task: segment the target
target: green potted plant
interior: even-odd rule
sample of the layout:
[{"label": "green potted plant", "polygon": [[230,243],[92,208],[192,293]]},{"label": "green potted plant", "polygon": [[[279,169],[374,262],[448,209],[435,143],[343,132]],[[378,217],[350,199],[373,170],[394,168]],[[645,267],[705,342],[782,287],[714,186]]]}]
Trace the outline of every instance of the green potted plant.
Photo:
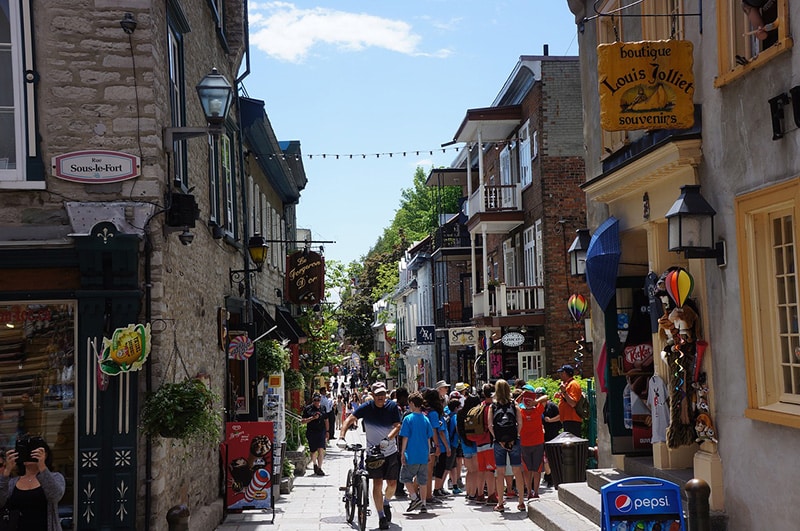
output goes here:
[{"label": "green potted plant", "polygon": [[155,391],[148,394],[145,398],[140,417],[141,428],[147,435],[180,439],[185,444],[191,441],[218,442],[220,438],[222,417],[220,411],[214,408],[214,402],[220,398],[202,381],[194,378],[188,378],[180,382],[163,384]]},{"label": "green potted plant", "polygon": [[280,341],[273,340],[265,340],[256,342],[256,351],[257,367],[259,378],[265,378],[267,375],[280,373],[288,369],[290,365],[290,355],[288,349],[282,346]]},{"label": "green potted plant", "polygon": [[305,385],[305,381],[303,375],[297,370],[291,368],[287,368],[284,375],[285,383],[285,389],[288,391],[296,390],[300,390],[304,389]]}]

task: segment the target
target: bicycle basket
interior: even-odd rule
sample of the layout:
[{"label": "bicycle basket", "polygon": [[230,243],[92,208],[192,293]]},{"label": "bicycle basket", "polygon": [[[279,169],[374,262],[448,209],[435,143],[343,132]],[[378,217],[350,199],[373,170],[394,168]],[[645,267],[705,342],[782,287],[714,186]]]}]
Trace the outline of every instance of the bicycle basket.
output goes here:
[{"label": "bicycle basket", "polygon": [[375,447],[368,454],[365,459],[365,465],[367,469],[375,470],[381,468],[385,462],[385,458],[379,448]]}]

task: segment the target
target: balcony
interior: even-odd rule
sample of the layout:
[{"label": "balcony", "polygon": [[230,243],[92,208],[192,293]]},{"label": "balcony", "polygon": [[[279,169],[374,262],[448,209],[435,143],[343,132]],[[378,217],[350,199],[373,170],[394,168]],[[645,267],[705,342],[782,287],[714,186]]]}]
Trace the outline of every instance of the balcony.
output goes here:
[{"label": "balcony", "polygon": [[469,217],[468,226],[470,232],[506,233],[521,225],[524,221],[524,214],[522,210],[521,188],[518,184],[502,185],[487,185],[481,184],[478,188],[468,199],[468,213]]},{"label": "balcony", "polygon": [[501,284],[495,288],[476,294],[473,301],[473,318],[494,317],[502,317],[526,314],[542,313],[545,307],[544,300],[544,286],[508,286]]},{"label": "balcony", "polygon": [[465,325],[471,322],[473,312],[471,306],[464,306],[461,301],[453,301],[444,303],[443,307],[437,308],[435,312],[435,323],[437,327],[447,327]]},{"label": "balcony", "polygon": [[436,230],[434,244],[434,249],[470,248],[470,236],[465,226],[458,224],[449,224],[440,227]]}]

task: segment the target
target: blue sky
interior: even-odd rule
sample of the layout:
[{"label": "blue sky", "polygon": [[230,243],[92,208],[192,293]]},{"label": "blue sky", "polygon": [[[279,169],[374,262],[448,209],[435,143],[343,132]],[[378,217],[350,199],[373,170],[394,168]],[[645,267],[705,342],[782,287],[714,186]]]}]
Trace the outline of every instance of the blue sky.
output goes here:
[{"label": "blue sky", "polygon": [[490,107],[521,55],[540,55],[546,43],[551,55],[577,55],[576,26],[565,0],[388,0],[340,1],[250,2],[251,73],[244,83],[249,96],[265,101],[267,113],[279,140],[300,140],[308,184],[301,197],[298,212],[298,227],[311,229],[314,240],[333,240],[337,243],[325,245],[325,257],[348,263],[364,256],[391,222],[399,205],[401,189],[410,187],[417,165],[427,172],[433,167],[448,166],[457,155],[452,145],[443,153],[441,145],[451,140],[469,108]]}]

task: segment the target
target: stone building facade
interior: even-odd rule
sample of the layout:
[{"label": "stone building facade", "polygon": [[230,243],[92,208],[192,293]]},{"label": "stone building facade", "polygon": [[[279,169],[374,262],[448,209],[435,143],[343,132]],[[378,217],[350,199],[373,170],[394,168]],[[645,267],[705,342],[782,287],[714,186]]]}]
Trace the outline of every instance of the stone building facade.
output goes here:
[{"label": "stone building facade", "polygon": [[[227,329],[254,333],[271,328],[254,306],[273,314],[281,301],[285,255],[296,228],[294,207],[306,182],[298,142],[278,144],[261,103],[236,96],[249,70],[246,2],[234,0],[111,1],[1,0],[0,40],[11,59],[0,66],[0,78],[10,80],[0,116],[0,310],[5,324],[0,339],[0,378],[7,420],[0,427],[4,447],[24,432],[43,434],[54,450],[55,467],[68,478],[61,510],[77,529],[166,529],[165,513],[174,505],[185,504],[191,509],[193,529],[211,529],[221,520],[224,477],[217,446],[190,443],[188,448],[162,437],[145,438],[137,423],[144,394],[164,383],[201,376],[220,397],[226,420],[258,420],[254,361],[234,362],[226,359]],[[102,378],[97,368],[104,340],[116,330],[136,323],[151,324],[152,353],[140,371]],[[216,135],[204,131],[182,140],[181,129],[173,130],[175,143],[165,142],[165,128],[204,128],[207,122],[194,88],[214,68],[232,86],[232,107]],[[257,232],[273,242],[261,273],[247,257],[247,242]],[[11,386],[12,370],[25,376],[23,386]],[[80,165],[99,164],[91,171],[80,171]],[[129,174],[115,173],[122,164]]]}]

